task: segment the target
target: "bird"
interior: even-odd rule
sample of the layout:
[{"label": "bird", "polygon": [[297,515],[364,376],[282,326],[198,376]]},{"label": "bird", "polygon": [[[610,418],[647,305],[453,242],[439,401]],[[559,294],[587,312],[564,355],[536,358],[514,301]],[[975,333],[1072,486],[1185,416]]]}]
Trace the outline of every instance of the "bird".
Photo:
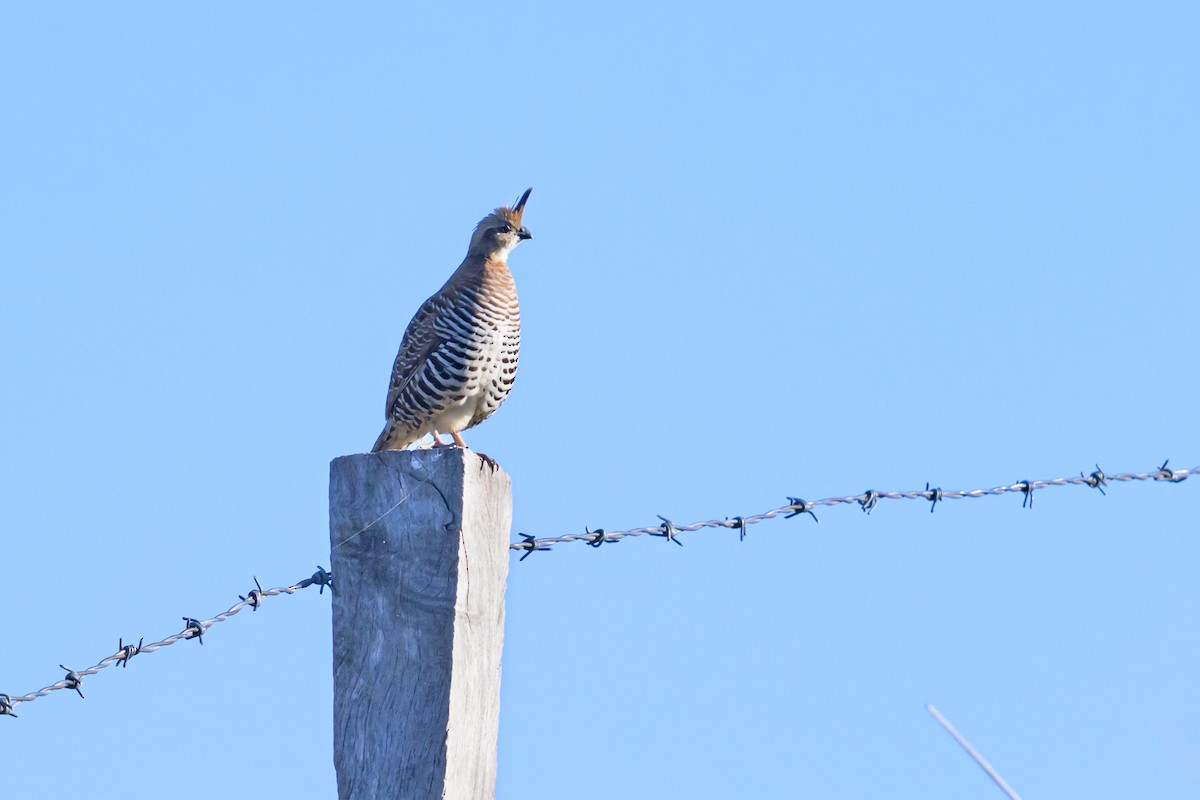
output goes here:
[{"label": "bird", "polygon": [[507,257],[519,243],[533,237],[521,220],[531,187],[511,206],[500,206],[480,221],[474,229],[465,259],[442,287],[422,304],[406,328],[391,374],[385,409],[385,425],[371,452],[405,449],[427,434],[432,434],[434,447],[448,446],[439,436],[447,433],[458,447],[467,448],[460,433],[490,418],[508,396],[516,378],[520,343],[520,314],[515,282],[507,264]]}]

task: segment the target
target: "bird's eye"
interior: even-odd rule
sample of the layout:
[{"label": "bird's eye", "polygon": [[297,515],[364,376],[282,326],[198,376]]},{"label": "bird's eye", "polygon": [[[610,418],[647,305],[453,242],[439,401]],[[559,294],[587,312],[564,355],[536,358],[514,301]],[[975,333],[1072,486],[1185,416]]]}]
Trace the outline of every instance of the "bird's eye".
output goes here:
[{"label": "bird's eye", "polygon": [[511,233],[512,229],[510,225],[506,224],[498,229],[500,233]]}]

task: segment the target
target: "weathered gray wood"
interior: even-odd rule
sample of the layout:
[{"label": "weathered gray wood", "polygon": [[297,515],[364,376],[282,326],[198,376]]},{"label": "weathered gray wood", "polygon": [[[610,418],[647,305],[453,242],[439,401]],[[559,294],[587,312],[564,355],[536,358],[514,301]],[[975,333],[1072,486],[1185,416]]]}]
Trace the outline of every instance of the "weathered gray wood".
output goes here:
[{"label": "weathered gray wood", "polygon": [[386,451],[338,458],[331,463],[330,522],[333,573],[337,592],[333,600],[334,674],[334,753],[340,800],[494,798],[505,587],[508,567],[511,518],[511,481],[505,472],[483,464],[479,455],[456,447],[417,451]]}]

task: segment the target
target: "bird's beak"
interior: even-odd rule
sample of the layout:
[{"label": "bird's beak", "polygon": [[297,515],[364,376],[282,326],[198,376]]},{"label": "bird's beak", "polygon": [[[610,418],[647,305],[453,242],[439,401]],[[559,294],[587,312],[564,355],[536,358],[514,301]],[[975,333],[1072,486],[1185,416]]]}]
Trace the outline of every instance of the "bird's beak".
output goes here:
[{"label": "bird's beak", "polygon": [[525,227],[521,227],[517,232],[517,235],[520,240],[524,240],[533,238],[531,233]]}]

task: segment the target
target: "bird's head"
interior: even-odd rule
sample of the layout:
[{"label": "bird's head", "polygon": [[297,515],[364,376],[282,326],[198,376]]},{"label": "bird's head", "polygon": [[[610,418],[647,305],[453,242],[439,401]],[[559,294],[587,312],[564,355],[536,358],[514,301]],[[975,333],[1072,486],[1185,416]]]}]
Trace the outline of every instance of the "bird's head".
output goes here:
[{"label": "bird's head", "polygon": [[522,224],[524,206],[532,190],[531,188],[526,190],[512,207],[501,206],[479,222],[472,236],[469,255],[495,259],[504,261],[511,250],[522,240],[532,238],[532,234]]}]

